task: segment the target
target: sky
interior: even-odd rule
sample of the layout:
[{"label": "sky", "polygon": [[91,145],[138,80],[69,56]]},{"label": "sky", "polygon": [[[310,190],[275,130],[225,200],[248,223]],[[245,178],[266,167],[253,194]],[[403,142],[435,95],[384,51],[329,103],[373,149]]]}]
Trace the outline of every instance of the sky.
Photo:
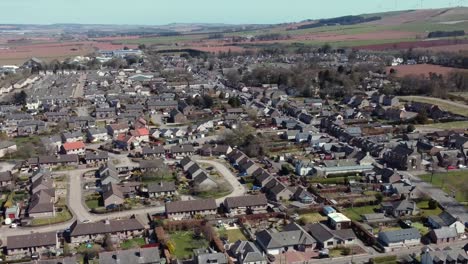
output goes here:
[{"label": "sky", "polygon": [[3,12],[0,18],[0,24],[42,24],[65,23],[98,24],[126,24],[149,25],[163,25],[171,23],[214,23],[237,24],[268,24],[288,22],[295,22],[307,19],[327,18],[345,15],[352,15],[399,10],[427,8],[437,8],[460,5],[467,6],[468,0],[130,0],[9,0],[0,0],[0,8]]}]

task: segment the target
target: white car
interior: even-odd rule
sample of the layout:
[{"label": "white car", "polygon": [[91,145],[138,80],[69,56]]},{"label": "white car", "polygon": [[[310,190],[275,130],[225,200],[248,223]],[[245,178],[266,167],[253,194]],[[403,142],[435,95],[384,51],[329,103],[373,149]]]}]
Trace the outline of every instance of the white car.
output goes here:
[{"label": "white car", "polygon": [[17,228],[18,225],[16,223],[12,223],[10,226],[10,228]]}]

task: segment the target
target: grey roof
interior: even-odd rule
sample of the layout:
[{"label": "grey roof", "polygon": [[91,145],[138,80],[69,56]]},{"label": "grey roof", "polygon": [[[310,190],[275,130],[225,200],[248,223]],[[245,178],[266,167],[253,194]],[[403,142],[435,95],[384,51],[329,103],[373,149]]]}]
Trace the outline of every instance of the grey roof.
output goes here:
[{"label": "grey roof", "polygon": [[438,229],[433,229],[432,231],[438,240],[439,239],[454,238],[458,236],[456,228],[444,226]]},{"label": "grey roof", "polygon": [[257,233],[256,236],[258,242],[268,249],[279,248],[288,246],[303,245],[313,245],[316,241],[312,236],[307,233],[304,229],[295,223],[292,223],[283,227],[283,231],[279,232],[275,232],[268,230],[264,230]]},{"label": "grey roof", "polygon": [[56,246],[57,242],[57,237],[56,232],[49,232],[47,233],[34,233],[25,235],[11,236],[7,237],[7,249],[18,249],[28,247],[52,246]]},{"label": "grey roof", "polygon": [[229,197],[225,199],[225,205],[229,208],[245,207],[256,206],[260,206],[267,205],[267,200],[265,195],[264,194],[261,194],[257,195],[243,196],[233,197]]},{"label": "grey roof", "polygon": [[220,264],[227,264],[228,262],[227,256],[223,253],[215,252],[209,252],[212,250],[197,250],[200,252],[195,252],[196,257],[197,261],[196,263],[199,264],[209,264],[213,263]]},{"label": "grey roof", "polygon": [[107,252],[103,252],[99,253],[99,264],[132,263],[147,264],[160,263],[160,253],[158,247],[152,247],[150,248],[143,248],[124,250],[115,251]]},{"label": "grey roof", "polygon": [[145,169],[153,169],[164,168],[165,166],[164,161],[161,159],[154,159],[150,160],[141,160],[139,163],[140,168]]},{"label": "grey roof", "polygon": [[160,182],[158,183],[150,183],[147,188],[149,193],[169,192],[177,190],[176,189],[175,182]]},{"label": "grey roof", "polygon": [[463,262],[468,260],[468,256],[465,250],[461,249],[444,248],[443,250],[429,251],[424,252],[421,256],[421,263],[425,264],[440,263],[451,263],[455,261],[454,263],[464,263],[466,262]]},{"label": "grey roof", "polygon": [[115,195],[123,199],[124,199],[124,196],[120,186],[117,185],[113,183],[108,183],[110,184],[105,185],[103,189],[103,193],[102,195],[104,200],[106,200],[113,195]]},{"label": "grey roof", "polygon": [[389,243],[395,243],[402,242],[406,240],[418,239],[422,238],[419,232],[416,228],[408,228],[410,229],[390,230],[392,231],[379,232],[379,239]]},{"label": "grey roof", "polygon": [[254,243],[250,241],[244,241],[238,240],[231,246],[229,250],[231,254],[232,255],[243,261],[243,263],[260,262],[266,261],[265,257],[263,255]]},{"label": "grey roof", "polygon": [[213,199],[202,199],[200,200],[178,201],[166,203],[166,213],[173,213],[186,212],[195,211],[212,210],[216,210],[218,206],[217,205],[215,200]]},{"label": "grey roof", "polygon": [[143,230],[144,226],[136,219],[132,218],[131,219],[109,220],[106,224],[106,221],[102,221],[94,223],[81,223],[75,222],[71,227],[71,236],[77,236],[99,234],[112,233],[126,231],[139,230]]},{"label": "grey roof", "polygon": [[7,182],[13,180],[13,178],[11,172],[12,171],[7,171],[3,172],[0,172],[0,182]]},{"label": "grey roof", "polygon": [[16,145],[16,143],[9,141],[3,141],[3,139],[0,143],[0,149],[6,148]]}]

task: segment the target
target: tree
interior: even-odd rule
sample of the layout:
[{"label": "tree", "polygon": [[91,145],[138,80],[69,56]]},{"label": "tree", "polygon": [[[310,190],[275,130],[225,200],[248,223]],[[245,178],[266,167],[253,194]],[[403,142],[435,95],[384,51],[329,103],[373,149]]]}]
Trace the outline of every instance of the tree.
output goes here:
[{"label": "tree", "polygon": [[168,249],[171,254],[174,254],[176,245],[174,241],[170,240],[166,243],[167,250]]},{"label": "tree", "polygon": [[228,101],[228,103],[231,107],[235,107],[235,108],[240,106],[241,104],[240,98],[237,96],[235,97],[230,97]]},{"label": "tree", "polygon": [[13,99],[13,103],[17,105],[24,105],[26,104],[27,96],[26,92],[22,91],[14,94]]},{"label": "tree", "polygon": [[416,128],[413,124],[409,124],[407,127],[407,132],[410,133],[414,132]]},{"label": "tree", "polygon": [[379,192],[375,195],[377,203],[378,204],[382,203],[383,199],[384,198],[382,193],[380,192]]},{"label": "tree", "polygon": [[436,200],[432,199],[430,201],[429,199],[428,205],[429,209],[430,209],[432,210],[437,208],[438,206],[438,202]]},{"label": "tree", "polygon": [[104,239],[103,246],[106,250],[107,251],[113,251],[115,250],[112,239],[110,235],[110,234],[106,233]]},{"label": "tree", "polygon": [[287,164],[282,164],[280,172],[281,175],[289,175],[291,172],[292,171],[289,165]]}]

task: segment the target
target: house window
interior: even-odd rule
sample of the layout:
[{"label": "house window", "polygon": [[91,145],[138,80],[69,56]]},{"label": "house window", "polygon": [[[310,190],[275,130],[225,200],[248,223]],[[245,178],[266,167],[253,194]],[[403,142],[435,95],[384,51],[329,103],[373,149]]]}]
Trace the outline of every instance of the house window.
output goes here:
[{"label": "house window", "polygon": [[329,241],[331,242],[327,242],[328,247],[329,246],[332,246],[334,244],[333,241]]}]

